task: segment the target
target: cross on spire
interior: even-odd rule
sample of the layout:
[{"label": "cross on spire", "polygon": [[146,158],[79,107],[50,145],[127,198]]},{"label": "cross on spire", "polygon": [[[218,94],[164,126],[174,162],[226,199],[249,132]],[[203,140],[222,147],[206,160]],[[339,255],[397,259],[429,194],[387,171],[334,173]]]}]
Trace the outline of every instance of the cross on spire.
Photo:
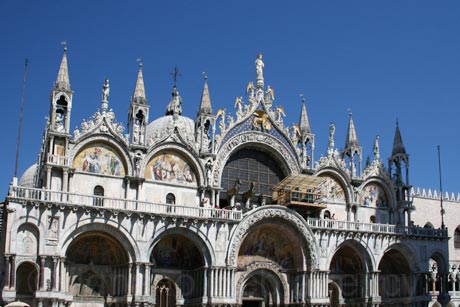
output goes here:
[{"label": "cross on spire", "polygon": [[182,75],[179,73],[179,69],[176,64],[175,68],[174,66],[174,71],[170,73],[172,75],[174,83],[174,87],[176,87],[177,79],[177,78]]}]

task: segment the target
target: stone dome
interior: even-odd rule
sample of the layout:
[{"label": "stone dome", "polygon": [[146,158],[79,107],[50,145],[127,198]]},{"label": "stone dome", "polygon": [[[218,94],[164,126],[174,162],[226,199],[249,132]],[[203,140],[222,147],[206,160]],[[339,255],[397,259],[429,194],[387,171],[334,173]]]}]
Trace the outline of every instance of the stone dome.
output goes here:
[{"label": "stone dome", "polygon": [[23,173],[20,179],[18,184],[19,186],[28,187],[35,187],[34,182],[34,180],[37,168],[37,164],[33,164]]},{"label": "stone dome", "polygon": [[174,132],[175,127],[177,127],[182,138],[190,142],[194,142],[195,136],[195,122],[190,118],[184,116],[178,115],[167,115],[157,119],[153,121],[147,126],[146,131],[146,136],[147,140],[154,140],[161,139],[168,136]]}]

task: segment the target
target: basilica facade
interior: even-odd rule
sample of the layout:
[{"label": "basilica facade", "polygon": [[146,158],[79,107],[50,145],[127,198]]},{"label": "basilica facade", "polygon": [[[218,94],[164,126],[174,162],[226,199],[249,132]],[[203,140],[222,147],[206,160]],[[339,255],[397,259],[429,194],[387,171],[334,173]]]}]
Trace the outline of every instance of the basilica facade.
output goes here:
[{"label": "basilica facade", "polygon": [[328,150],[319,160],[314,157],[315,135],[311,130],[305,100],[301,104],[299,122],[291,127],[284,124],[284,108],[275,105],[274,89],[265,85],[262,53],[255,60],[256,79],[249,82],[244,95],[235,98],[235,117],[223,109],[213,110],[206,77],[195,119],[182,115],[182,99],[175,84],[170,102],[165,104],[164,116],[153,118],[145,92],[142,68],[140,64],[126,125],[117,121],[114,110],[110,108],[110,82],[105,79],[99,110],[71,132],[70,121],[73,99],[65,50],[51,95],[48,118],[38,161],[18,179],[14,177],[1,209],[1,246],[4,256],[1,260],[1,297],[4,303],[19,300],[38,307],[150,306],[460,306],[460,252],[460,233],[455,217],[459,214],[455,195],[445,197],[446,220],[440,220],[438,201],[443,195],[412,188],[409,179],[409,159],[397,124],[391,155],[382,160],[377,135],[374,142],[372,159],[364,162],[351,113],[344,149],[340,152],[335,145],[335,125],[330,123]]}]

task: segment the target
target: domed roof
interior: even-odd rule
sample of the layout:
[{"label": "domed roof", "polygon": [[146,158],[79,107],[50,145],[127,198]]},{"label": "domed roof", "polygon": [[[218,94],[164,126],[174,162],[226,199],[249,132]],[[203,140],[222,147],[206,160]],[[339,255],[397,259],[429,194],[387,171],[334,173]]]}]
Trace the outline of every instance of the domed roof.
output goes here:
[{"label": "domed roof", "polygon": [[193,142],[195,137],[195,125],[194,121],[190,118],[175,114],[177,115],[167,115],[159,118],[155,120],[148,125],[146,129],[146,136],[147,140],[154,139],[152,140],[162,139],[168,136],[174,132],[174,128],[177,127],[182,138],[191,142]]},{"label": "domed roof", "polygon": [[18,184],[19,186],[28,187],[35,187],[34,184],[34,179],[38,165],[37,164],[33,164],[23,173],[20,179]]}]

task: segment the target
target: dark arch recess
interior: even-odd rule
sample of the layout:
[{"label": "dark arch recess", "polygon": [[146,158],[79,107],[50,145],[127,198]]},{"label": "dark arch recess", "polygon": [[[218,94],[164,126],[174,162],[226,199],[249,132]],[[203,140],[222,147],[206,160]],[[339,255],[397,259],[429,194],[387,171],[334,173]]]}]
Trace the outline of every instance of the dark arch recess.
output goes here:
[{"label": "dark arch recess", "polygon": [[256,195],[262,195],[270,198],[272,195],[272,189],[277,183],[283,179],[286,175],[283,171],[280,161],[273,155],[268,152],[252,147],[245,147],[231,154],[222,172],[221,186],[225,192],[221,193],[221,205],[225,206],[227,201],[226,196],[226,191],[227,191],[233,188],[237,179],[241,180],[240,191],[242,192],[248,190],[250,187],[251,182],[254,182],[256,187]]}]

